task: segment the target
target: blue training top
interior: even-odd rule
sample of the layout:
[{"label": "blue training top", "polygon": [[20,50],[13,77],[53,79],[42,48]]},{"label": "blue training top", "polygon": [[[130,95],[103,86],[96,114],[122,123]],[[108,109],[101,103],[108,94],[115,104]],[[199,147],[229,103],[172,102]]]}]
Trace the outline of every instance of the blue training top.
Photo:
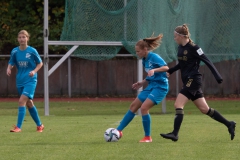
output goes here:
[{"label": "blue training top", "polygon": [[[142,63],[144,67],[146,72],[148,72],[148,71],[153,69],[162,67],[163,66],[167,66],[167,64],[158,54],[151,52],[149,52],[147,56],[147,57],[142,59]],[[166,73],[167,72],[155,72],[153,76],[149,77],[148,75],[146,78],[147,81],[159,81],[164,85],[168,85],[168,79]]]},{"label": "blue training top", "polygon": [[16,66],[18,70],[16,78],[17,87],[19,87],[23,86],[28,83],[36,84],[37,80],[37,73],[32,77],[29,76],[29,73],[36,68],[36,65],[42,62],[42,61],[36,49],[32,47],[28,46],[24,51],[20,50],[19,47],[17,47],[12,50],[10,59],[8,64],[13,65],[11,66]]}]

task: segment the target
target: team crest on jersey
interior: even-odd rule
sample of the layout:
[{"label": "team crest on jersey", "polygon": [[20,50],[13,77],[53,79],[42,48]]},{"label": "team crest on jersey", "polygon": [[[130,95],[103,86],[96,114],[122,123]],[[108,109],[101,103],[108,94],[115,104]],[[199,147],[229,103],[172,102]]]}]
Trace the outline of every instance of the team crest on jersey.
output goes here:
[{"label": "team crest on jersey", "polygon": [[183,54],[185,55],[189,52],[187,50],[184,50]]},{"label": "team crest on jersey", "polygon": [[28,53],[26,53],[26,58],[30,59],[31,55]]}]

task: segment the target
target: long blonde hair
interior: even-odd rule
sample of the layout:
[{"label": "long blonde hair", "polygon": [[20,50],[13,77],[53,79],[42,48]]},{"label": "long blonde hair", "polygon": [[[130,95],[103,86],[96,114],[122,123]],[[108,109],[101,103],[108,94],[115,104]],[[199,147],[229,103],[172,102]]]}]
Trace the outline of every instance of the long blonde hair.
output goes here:
[{"label": "long blonde hair", "polygon": [[154,50],[160,46],[163,35],[164,34],[160,34],[157,36],[155,38],[153,34],[151,37],[145,38],[141,40],[139,40],[136,44],[136,46],[138,46],[142,49],[146,48],[145,47],[149,49],[147,50]]}]

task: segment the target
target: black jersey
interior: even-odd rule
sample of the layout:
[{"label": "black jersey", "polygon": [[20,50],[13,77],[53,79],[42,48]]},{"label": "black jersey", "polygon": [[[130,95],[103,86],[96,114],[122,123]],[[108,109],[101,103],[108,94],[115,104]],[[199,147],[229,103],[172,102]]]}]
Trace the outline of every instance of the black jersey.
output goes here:
[{"label": "black jersey", "polygon": [[168,73],[172,74],[174,72],[179,69],[181,70],[181,75],[183,83],[185,83],[189,78],[193,78],[196,76],[203,76],[199,73],[200,61],[202,61],[206,64],[213,74],[218,83],[220,83],[222,82],[222,78],[221,76],[213,64],[205,55],[201,48],[197,45],[191,42],[190,42],[185,45],[186,46],[179,45],[178,50],[178,59],[179,63],[174,67],[169,69]]}]

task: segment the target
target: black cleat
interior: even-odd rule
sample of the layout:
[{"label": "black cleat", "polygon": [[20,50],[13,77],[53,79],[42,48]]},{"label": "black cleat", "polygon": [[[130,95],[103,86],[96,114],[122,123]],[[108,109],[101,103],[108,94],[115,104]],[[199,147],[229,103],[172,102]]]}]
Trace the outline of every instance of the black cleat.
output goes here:
[{"label": "black cleat", "polygon": [[168,139],[170,139],[175,142],[178,141],[178,136],[176,136],[172,133],[169,133],[165,134],[160,134],[163,138]]},{"label": "black cleat", "polygon": [[236,122],[232,121],[230,122],[231,124],[228,128],[228,132],[229,132],[231,136],[231,140],[233,140],[235,136],[235,132]]}]

